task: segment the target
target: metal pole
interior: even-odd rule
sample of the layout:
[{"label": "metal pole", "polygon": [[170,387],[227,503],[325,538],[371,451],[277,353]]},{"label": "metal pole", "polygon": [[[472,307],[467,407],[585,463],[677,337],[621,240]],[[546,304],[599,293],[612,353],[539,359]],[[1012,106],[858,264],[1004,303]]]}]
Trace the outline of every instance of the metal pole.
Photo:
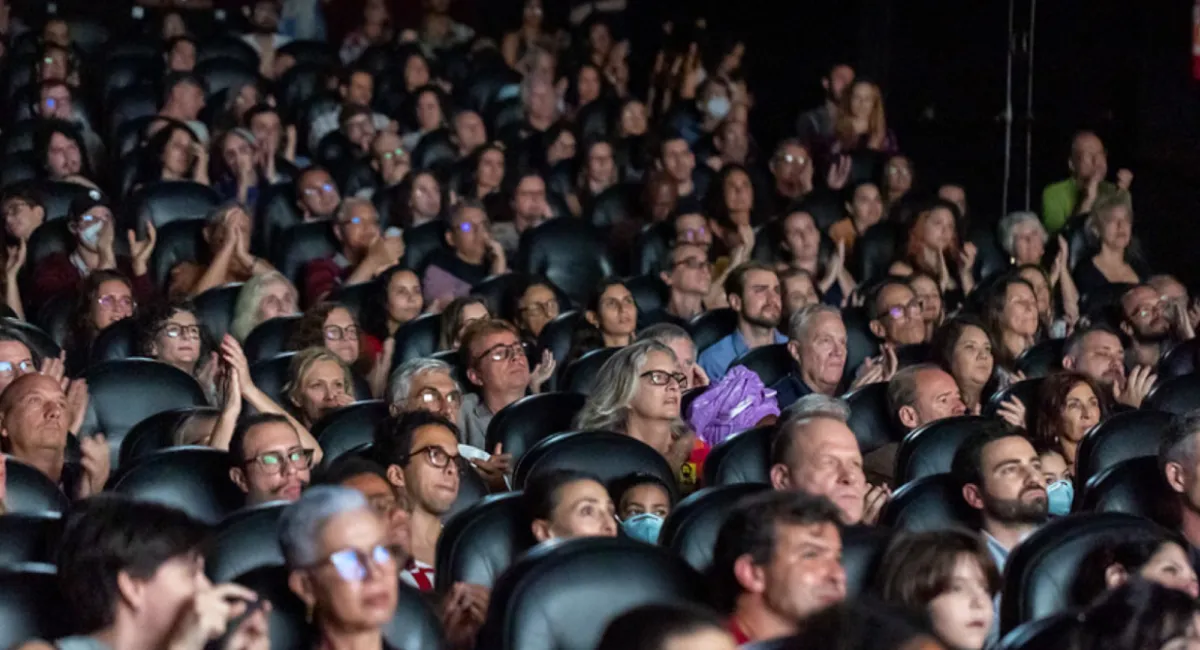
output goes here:
[{"label": "metal pole", "polygon": [[1032,172],[1032,145],[1033,139],[1032,135],[1034,115],[1033,111],[1034,91],[1034,59],[1036,8],[1037,0],[1031,0],[1028,38],[1027,67],[1028,73],[1027,86],[1026,133],[1026,184],[1025,210],[1031,210]]},{"label": "metal pole", "polygon": [[1007,215],[1011,176],[1012,134],[1013,112],[1012,82],[1013,70],[1013,51],[1015,44],[1014,24],[1015,0],[1009,0],[1008,33],[1006,68],[1006,103],[1003,117],[1005,124],[1005,132],[1004,173],[1001,216]]}]

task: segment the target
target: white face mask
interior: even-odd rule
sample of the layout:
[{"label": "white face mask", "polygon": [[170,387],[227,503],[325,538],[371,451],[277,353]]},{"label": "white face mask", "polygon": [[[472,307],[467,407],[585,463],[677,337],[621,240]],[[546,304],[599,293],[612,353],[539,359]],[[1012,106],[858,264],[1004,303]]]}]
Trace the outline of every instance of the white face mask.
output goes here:
[{"label": "white face mask", "polygon": [[104,226],[104,221],[97,221],[79,231],[79,235],[82,242],[89,247],[95,246],[98,242],[100,234]]},{"label": "white face mask", "polygon": [[722,120],[729,114],[731,107],[731,101],[726,97],[720,96],[716,96],[711,98],[706,102],[705,109],[710,116],[718,120]]}]

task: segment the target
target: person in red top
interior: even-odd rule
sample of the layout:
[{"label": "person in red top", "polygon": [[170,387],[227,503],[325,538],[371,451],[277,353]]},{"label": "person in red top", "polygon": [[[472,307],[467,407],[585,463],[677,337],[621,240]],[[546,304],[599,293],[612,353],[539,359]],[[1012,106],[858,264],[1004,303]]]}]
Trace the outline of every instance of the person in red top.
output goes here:
[{"label": "person in red top", "polygon": [[75,292],[84,277],[97,270],[118,270],[131,280],[134,297],[139,301],[147,302],[154,296],[154,284],[148,273],[148,264],[156,244],[156,232],[152,223],[146,222],[146,238],[139,241],[132,230],[127,232],[130,256],[118,255],[114,248],[116,224],[111,206],[98,190],[71,201],[68,213],[68,228],[75,240],[75,248],[69,252],[61,251],[50,254],[37,263],[32,274],[31,291],[27,292],[34,313],[52,297]]},{"label": "person in red top", "polygon": [[305,265],[303,290],[306,305],[311,306],[322,300],[337,286],[358,284],[370,280],[387,268],[397,263],[404,252],[403,238],[397,233],[381,234],[378,212],[372,203],[364,199],[350,198],[343,202],[335,217],[334,234],[342,246],[342,251],[331,257],[312,261]]},{"label": "person in red top", "polygon": [[739,645],[794,635],[801,631],[807,617],[846,599],[846,574],[841,562],[840,509],[827,499],[797,491],[768,491],[750,496],[738,503],[718,532],[712,564],[713,592],[718,602],[729,615],[727,627]]}]

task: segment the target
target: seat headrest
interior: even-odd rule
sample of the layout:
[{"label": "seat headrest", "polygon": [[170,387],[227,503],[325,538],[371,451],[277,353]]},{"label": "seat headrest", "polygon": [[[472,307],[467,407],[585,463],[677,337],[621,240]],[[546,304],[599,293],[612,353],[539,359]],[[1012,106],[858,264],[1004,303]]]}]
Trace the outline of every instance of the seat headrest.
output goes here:
[{"label": "seat headrest", "polygon": [[772,344],[753,349],[731,363],[729,367],[743,366],[758,376],[763,383],[768,388],[778,381],[795,371],[796,365],[793,358],[788,350],[787,344]]},{"label": "seat headrest", "polygon": [[7,513],[0,517],[0,567],[29,563],[54,564],[60,535],[62,531],[63,521],[59,513],[43,512],[45,513]]},{"label": "seat headrest", "polygon": [[7,495],[5,501],[9,513],[25,513],[64,512],[70,506],[66,496],[57,485],[38,469],[11,457],[5,459],[7,474]]},{"label": "seat headrest", "polygon": [[556,469],[574,469],[590,472],[598,476],[604,484],[634,472],[648,473],[658,478],[671,489],[673,499],[678,497],[677,481],[674,473],[662,455],[651,447],[631,437],[607,431],[577,431],[554,435],[541,441],[528,450],[514,470],[513,487],[523,487],[527,478],[538,472]]},{"label": "seat headrest", "polygon": [[902,439],[903,433],[899,431],[887,407],[887,382],[881,382],[866,385],[846,395],[845,399],[850,407],[851,414],[847,424],[854,433],[861,451],[864,455],[888,444]]},{"label": "seat headrest", "polygon": [[579,358],[572,362],[563,369],[560,384],[562,390],[586,395],[593,393],[596,387],[597,376],[601,368],[620,348],[605,347],[587,352]]},{"label": "seat headrest", "polygon": [[205,556],[205,573],[214,584],[228,582],[245,573],[264,566],[283,566],[284,560],[278,534],[278,521],[287,504],[275,502],[241,509],[227,516],[219,525]]},{"label": "seat headrest", "polygon": [[702,574],[711,566],[714,547],[720,529],[734,508],[743,498],[770,489],[768,485],[760,483],[743,483],[739,484],[703,488],[679,502],[664,521],[658,543],[669,549],[683,559],[690,566]]},{"label": "seat headrest", "polygon": [[424,314],[401,326],[397,331],[394,338],[396,342],[393,363],[393,370],[405,362],[413,359],[431,356],[438,350],[438,346],[440,334],[440,314]]},{"label": "seat headrest", "polygon": [[956,527],[973,527],[978,517],[963,500],[960,483],[949,474],[939,474],[911,481],[894,492],[891,501],[885,506],[881,516],[881,524],[895,529],[916,532],[936,531]]},{"label": "seat headrest", "polygon": [[770,483],[769,470],[771,446],[776,427],[772,426],[764,426],[755,428],[730,437],[711,449],[705,460],[704,469],[704,485],[715,486],[749,483]]},{"label": "seat headrest", "polygon": [[253,328],[247,336],[243,346],[246,357],[251,364],[274,357],[284,352],[288,341],[300,319],[300,315],[275,317],[263,322]]},{"label": "seat headrest", "polygon": [[346,406],[326,415],[313,425],[311,433],[318,441],[324,453],[323,464],[327,465],[351,450],[373,441],[375,429],[389,417],[388,405],[382,400],[367,400]]},{"label": "seat headrest", "polygon": [[535,647],[551,650],[582,650],[595,648],[608,621],[618,614],[643,604],[669,602],[701,603],[704,586],[701,576],[679,559],[663,548],[616,538],[584,538],[539,546],[520,559],[500,579],[493,590],[487,619],[480,633],[481,650]]},{"label": "seat headrest", "polygon": [[212,288],[196,296],[193,300],[197,318],[211,339],[219,342],[229,330],[232,323],[237,298],[243,285],[242,283],[232,283],[226,285]]},{"label": "seat headrest", "polygon": [[438,593],[445,593],[456,581],[480,585],[491,588],[497,579],[515,560],[518,556],[536,544],[529,517],[525,509],[520,491],[488,496],[453,516],[446,522],[438,542],[436,576]]},{"label": "seat headrest", "polygon": [[526,273],[543,275],[569,295],[576,304],[583,304],[602,279],[612,274],[612,265],[603,246],[596,246],[601,237],[591,226],[576,219],[564,218],[554,218],[526,231],[521,238],[515,269]]},{"label": "seat headrest", "polygon": [[512,463],[517,463],[527,450],[551,435],[571,430],[575,416],[581,411],[586,401],[584,394],[568,392],[549,392],[525,397],[495,413],[488,426],[485,449],[494,449],[496,444],[502,444],[505,452],[512,455]]},{"label": "seat headrest", "polygon": [[1119,462],[1092,476],[1076,499],[1077,510],[1093,512],[1116,512],[1146,517],[1170,528],[1176,528],[1179,519],[1178,500],[1159,469],[1157,456],[1142,456]]},{"label": "seat headrest", "polygon": [[688,324],[687,329],[692,336],[697,356],[720,339],[732,333],[737,328],[737,315],[732,308],[722,308],[708,311],[693,318]]},{"label": "seat headrest", "polygon": [[229,478],[230,460],[227,452],[205,447],[186,446],[166,449],[147,456],[118,476],[111,490],[137,499],[141,499],[181,509],[193,517],[214,525],[227,515],[242,507],[246,496]]},{"label": "seat headrest", "polygon": [[184,421],[193,416],[209,416],[215,418],[221,413],[216,407],[186,407],[162,411],[149,416],[133,426],[119,445],[118,463],[112,467],[114,471],[128,467],[139,461],[144,457],[157,451],[175,446],[175,434]]},{"label": "seat headrest", "polygon": [[1158,410],[1177,415],[1186,414],[1200,407],[1200,374],[1187,374],[1159,382],[1148,394],[1143,404],[1143,409]]},{"label": "seat headrest", "polygon": [[157,232],[157,240],[151,261],[151,270],[156,286],[165,287],[169,286],[169,276],[171,269],[181,262],[200,262],[203,258],[204,245],[203,233],[206,221],[202,219],[188,219],[164,224]]},{"label": "seat headrest", "polygon": [[843,547],[842,562],[846,574],[847,598],[854,598],[860,594],[869,593],[872,587],[884,554],[891,540],[893,533],[890,529],[876,526],[854,525],[842,529],[842,543]]},{"label": "seat headrest", "polygon": [[973,433],[988,425],[991,419],[978,416],[957,416],[931,422],[908,433],[901,442],[896,455],[895,485],[902,485],[912,480],[932,475],[950,472],[954,456],[961,443]]},{"label": "seat headrest", "polygon": [[1137,410],[1114,413],[1088,431],[1080,442],[1076,455],[1075,480],[1078,485],[1086,485],[1093,476],[1118,463],[1129,459],[1157,454],[1160,442],[1172,418],[1170,414],[1157,411]]},{"label": "seat headrest", "polygon": [[0,647],[16,647],[32,639],[48,639],[57,638],[73,632],[64,620],[62,599],[53,567],[40,565],[25,565],[7,569],[0,569]]},{"label": "seat headrest", "polygon": [[137,324],[133,318],[125,318],[110,325],[98,333],[91,349],[91,363],[101,363],[107,361],[126,359],[133,357],[143,356],[137,346]]},{"label": "seat headrest", "polygon": [[120,442],[132,427],[153,414],[175,408],[207,406],[207,398],[205,392],[196,379],[182,370],[161,362],[144,359],[121,359],[92,364],[84,374],[91,398],[89,408],[95,413],[95,430],[81,431],[80,436],[103,431],[112,446],[114,455],[118,450]]},{"label": "seat headrest", "polygon": [[1015,548],[1007,560],[1005,568],[1005,583],[1000,606],[1000,623],[1002,634],[1012,630],[1022,623],[1061,612],[1072,606],[1071,589],[1081,562],[1095,547],[1114,539],[1125,541],[1160,539],[1166,532],[1148,519],[1120,513],[1080,513],[1052,520],[1040,528]]}]

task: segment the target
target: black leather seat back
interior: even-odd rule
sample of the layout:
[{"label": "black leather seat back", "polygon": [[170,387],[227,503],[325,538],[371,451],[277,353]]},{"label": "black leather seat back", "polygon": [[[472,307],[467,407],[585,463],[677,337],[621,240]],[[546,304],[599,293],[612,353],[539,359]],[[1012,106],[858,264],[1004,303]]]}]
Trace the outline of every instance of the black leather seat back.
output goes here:
[{"label": "black leather seat back", "polygon": [[441,315],[437,314],[424,314],[401,326],[394,335],[396,340],[393,365],[393,369],[405,362],[413,359],[431,356],[438,351]]},{"label": "black leather seat back", "polygon": [[173,267],[182,262],[200,262],[204,257],[205,242],[202,236],[206,221],[202,219],[187,219],[168,223],[158,227],[156,244],[152,255],[150,269],[157,287],[169,287],[169,274]]},{"label": "black leather seat back", "polygon": [[[311,641],[311,625],[306,622],[306,609],[303,603],[288,587],[288,568],[281,566],[266,566],[237,577],[236,582],[250,588],[271,603],[272,610],[268,618],[271,650],[292,650],[308,645]],[[416,589],[402,583],[399,586],[397,607],[392,619],[384,628],[384,636],[390,647],[408,650],[439,650],[445,646],[440,623],[427,598]]]},{"label": "black leather seat back", "polygon": [[145,357],[138,348],[137,339],[137,324],[133,318],[127,318],[113,323],[98,333],[91,349],[91,363],[95,364],[134,357]]},{"label": "black leather seat back", "polygon": [[898,428],[887,409],[887,383],[873,383],[862,387],[846,395],[845,399],[850,407],[851,415],[847,424],[854,433],[861,451],[864,455],[892,442],[899,442],[904,434]]},{"label": "black leather seat back", "polygon": [[869,285],[885,277],[891,263],[896,257],[897,248],[904,235],[898,224],[884,221],[869,228],[863,235],[858,238],[848,267],[856,278],[864,285]]},{"label": "black leather seat back", "polygon": [[330,223],[322,221],[298,224],[282,232],[277,239],[272,259],[277,269],[295,285],[303,296],[307,290],[303,285],[303,271],[306,264],[315,260],[332,257],[340,250],[340,246],[334,234]]},{"label": "black leather seat back", "polygon": [[950,472],[953,458],[960,444],[974,432],[988,426],[990,419],[977,416],[958,416],[931,422],[907,434],[900,444],[896,454],[895,475],[895,485],[903,485],[910,481],[932,475]]},{"label": "black leather seat back", "polygon": [[203,219],[221,203],[220,196],[210,187],[189,181],[158,181],[144,186],[135,192],[128,200],[128,215],[133,219],[132,223],[126,221],[126,227],[136,227],[140,237],[144,237],[145,226],[146,222],[153,223],[156,228],[172,222],[195,219]]},{"label": "black leather seat back", "polygon": [[214,584],[228,582],[249,571],[265,566],[283,566],[284,560],[279,542],[278,521],[287,504],[281,503],[266,503],[234,512],[221,521],[205,554],[205,573]]},{"label": "black leather seat back", "polygon": [[27,513],[64,512],[69,506],[69,501],[58,486],[39,470],[12,457],[5,458],[7,474],[7,495],[5,501],[9,513]]},{"label": "black leather seat back", "polygon": [[773,344],[753,349],[731,363],[730,367],[743,366],[756,374],[767,388],[797,369],[795,362],[788,350],[787,344]]},{"label": "black leather seat back", "polygon": [[247,336],[243,345],[243,349],[247,359],[251,364],[274,357],[286,351],[287,344],[301,318],[300,314],[290,316],[282,316],[267,320],[254,327]]},{"label": "black leather seat back", "polygon": [[1016,360],[1016,368],[1030,379],[1041,378],[1062,369],[1061,362],[1063,356],[1065,339],[1047,339],[1036,344],[1025,350]]},{"label": "black leather seat back", "polygon": [[996,646],[996,650],[1046,650],[1069,647],[1073,640],[1075,631],[1079,624],[1079,614],[1075,611],[1068,611],[1024,623],[1007,633]]},{"label": "black leather seat back", "polygon": [[748,483],[770,483],[769,470],[771,443],[776,430],[776,426],[764,426],[751,429],[726,439],[711,449],[704,463],[704,484],[708,486],[717,486]]},{"label": "black leather seat back", "polygon": [[606,431],[577,431],[553,435],[530,448],[515,469],[513,475],[513,488],[522,488],[527,478],[538,472],[555,469],[573,469],[587,471],[596,475],[606,484],[617,478],[636,472],[648,473],[658,478],[672,488],[672,497],[677,497],[675,474],[660,453],[649,446],[628,436]]},{"label": "black leather seat back", "polygon": [[405,252],[403,263],[420,276],[435,252],[449,248],[445,240],[447,228],[447,223],[441,219],[404,230]]},{"label": "black leather seat back", "polygon": [[1075,478],[1077,488],[1085,486],[1092,477],[1117,463],[1137,457],[1156,455],[1162,438],[1171,421],[1170,414],[1155,411],[1138,410],[1113,413],[1106,419],[1090,429],[1080,442],[1076,455]]},{"label": "black leather seat back", "polygon": [[527,231],[522,235],[515,269],[522,272],[544,276],[567,294],[575,304],[584,304],[603,278],[610,276],[614,270],[603,246],[596,245],[602,239],[591,226],[576,219],[555,218]]},{"label": "black leather seat back", "polygon": [[44,359],[58,357],[63,350],[50,335],[32,323],[14,318],[6,317],[0,320],[3,326],[20,332],[30,344],[32,352]]},{"label": "black leather seat back", "polygon": [[1143,456],[1119,462],[1094,475],[1076,497],[1075,511],[1124,513],[1149,518],[1165,526],[1173,528],[1177,525],[1179,516],[1177,496],[1170,489],[1158,467],[1157,458],[1153,456]]},{"label": "black leather seat back", "polygon": [[577,326],[579,321],[584,315],[582,311],[573,310],[565,311],[545,325],[537,340],[541,349],[550,350],[557,363],[563,366],[571,347],[573,332]]},{"label": "black leather seat back", "polygon": [[871,593],[880,564],[893,534],[890,529],[872,526],[857,525],[844,528],[842,532],[842,542],[843,546],[842,563],[846,574],[847,598],[853,598],[862,594]]},{"label": "black leather seat back", "polygon": [[1161,381],[1195,372],[1197,355],[1200,350],[1200,342],[1195,338],[1182,342],[1168,349],[1157,365],[1157,373]]},{"label": "black leather seat back", "polygon": [[1053,520],[1041,527],[1014,549],[1006,562],[1004,591],[1001,598],[1000,613],[1001,632],[1006,633],[1022,623],[1059,613],[1072,606],[1071,589],[1082,561],[1088,553],[1101,544],[1114,540],[1126,541],[1160,539],[1165,531],[1149,520],[1120,513],[1075,514]]},{"label": "black leather seat back", "polygon": [[204,391],[195,379],[183,371],[167,364],[143,359],[123,359],[94,364],[84,374],[91,396],[89,409],[95,412],[96,430],[81,433],[81,435],[103,432],[113,449],[114,458],[125,435],[132,427],[153,414],[176,408],[206,406],[207,400]]},{"label": "black leather seat back", "polygon": [[639,315],[649,314],[660,309],[665,305],[669,295],[669,288],[657,274],[646,274],[631,278],[625,282],[625,286],[632,293]]},{"label": "black leather seat back", "polygon": [[209,61],[224,59],[232,59],[256,70],[259,62],[258,52],[238,36],[231,33],[221,33],[206,39],[198,45],[196,57],[197,66]]},{"label": "black leather seat back", "polygon": [[0,567],[11,567],[27,563],[54,564],[56,551],[63,523],[60,513],[46,513],[10,513],[0,516]]},{"label": "black leather seat back", "polygon": [[852,377],[864,360],[880,354],[879,341],[869,329],[869,318],[865,309],[861,307],[847,307],[842,310],[842,317],[847,333],[847,358],[843,377]]},{"label": "black leather seat back", "polygon": [[939,530],[955,527],[976,527],[977,516],[963,500],[960,484],[950,474],[940,474],[911,481],[895,491],[890,502],[884,507],[880,523],[891,528],[915,532]]},{"label": "black leather seat back", "polygon": [[17,647],[32,639],[53,639],[73,632],[65,619],[62,601],[53,567],[38,565],[0,569],[0,647]]},{"label": "black leather seat back", "polygon": [[614,538],[571,539],[549,547],[538,547],[517,561],[500,579],[493,590],[487,618],[479,635],[481,650],[494,650],[518,648],[543,648],[547,650],[590,650],[596,646],[608,621],[619,613],[648,603],[701,602],[705,591],[700,575],[664,548]]},{"label": "black leather seat back", "polygon": [[232,283],[210,289],[196,296],[193,300],[197,317],[207,334],[213,341],[220,342],[231,327],[237,298],[243,285],[242,283]]},{"label": "black leather seat back", "polygon": [[602,367],[621,348],[600,348],[586,353],[568,365],[563,369],[560,384],[561,390],[586,395],[593,393],[596,389],[599,372]]},{"label": "black leather seat back", "polygon": [[587,401],[583,394],[568,392],[550,392],[525,397],[499,411],[490,422],[487,431],[485,449],[492,450],[498,444],[502,444],[504,452],[512,455],[512,463],[517,463],[527,450],[542,440],[554,434],[572,430],[574,419]]},{"label": "black leather seat back", "polygon": [[260,256],[272,255],[276,248],[278,239],[283,232],[292,226],[302,223],[302,216],[296,203],[297,199],[293,185],[289,183],[277,183],[268,187],[260,194],[254,222],[252,250]]},{"label": "black leather seat back", "polygon": [[216,418],[221,413],[217,408],[201,406],[165,410],[149,416],[130,429],[119,446],[118,462],[114,469],[128,467],[155,452],[175,446],[175,436],[178,429],[189,417],[202,415]]},{"label": "black leather seat back", "polygon": [[[45,222],[32,233],[27,243],[27,258],[26,267],[22,270],[22,274],[25,278],[32,274],[37,264],[54,253],[67,253],[73,249],[74,239],[69,230],[66,220],[60,219],[58,220]],[[37,298],[44,300],[44,295]]]},{"label": "black leather seat back", "polygon": [[678,503],[665,520],[660,533],[659,544],[675,553],[694,569],[703,574],[710,568],[715,543],[720,529],[729,515],[744,498],[769,489],[768,485],[760,483],[745,483],[704,488],[690,495]]},{"label": "black leather seat back", "polygon": [[1034,378],[1016,382],[1003,389],[996,392],[991,397],[984,405],[982,410],[984,415],[988,417],[995,417],[1000,405],[1011,397],[1018,397],[1026,408],[1026,421],[1028,430],[1035,430],[1036,426],[1037,404],[1044,378]]},{"label": "black leather seat back", "polygon": [[224,93],[229,90],[246,85],[255,85],[258,81],[257,71],[255,67],[248,66],[237,60],[222,57],[208,60],[197,65],[194,71],[204,82],[206,93],[210,96]]},{"label": "black leather seat back", "polygon": [[376,428],[388,418],[388,405],[382,400],[369,400],[355,403],[339,409],[321,418],[312,428],[312,433],[317,439],[324,453],[323,464],[327,465],[357,447],[372,442]]},{"label": "black leather seat back", "polygon": [[463,582],[491,588],[499,577],[515,560],[519,555],[536,544],[529,519],[520,492],[510,492],[486,497],[450,518],[445,524],[438,542],[436,576],[438,593],[446,593],[454,583]]},{"label": "black leather seat back", "polygon": [[344,307],[350,312],[357,322],[361,323],[363,319],[364,306],[379,298],[378,294],[381,290],[380,284],[372,281],[368,281],[349,285],[343,285],[335,288],[326,299],[332,302],[336,302]]},{"label": "black leather seat back", "polygon": [[1177,415],[1182,415],[1190,412],[1200,407],[1200,374],[1193,373],[1175,377],[1164,381],[1160,380],[1147,396],[1143,404],[1144,409],[1158,410]]},{"label": "black leather seat back", "polygon": [[706,349],[735,330],[737,325],[737,314],[730,308],[722,308],[705,312],[693,318],[688,324],[687,328],[692,337],[697,355],[698,356]]},{"label": "black leather seat back", "polygon": [[162,504],[181,509],[196,518],[214,525],[244,504],[245,496],[229,477],[230,464],[228,452],[205,447],[176,447],[151,454],[121,473],[112,484],[111,490],[133,498]]}]

